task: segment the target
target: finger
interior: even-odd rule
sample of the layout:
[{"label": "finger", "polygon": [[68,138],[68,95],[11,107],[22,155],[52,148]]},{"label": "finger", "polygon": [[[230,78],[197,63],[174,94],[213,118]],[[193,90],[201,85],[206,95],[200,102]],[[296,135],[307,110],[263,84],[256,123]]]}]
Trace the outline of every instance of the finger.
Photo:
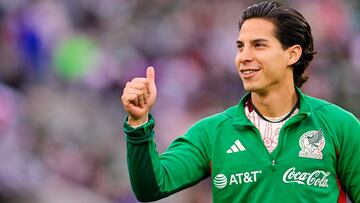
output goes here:
[{"label": "finger", "polygon": [[144,96],[143,91],[142,91],[138,89],[133,88],[127,85],[123,92],[123,99],[124,103],[129,104],[127,103],[132,103],[136,106],[138,106],[143,105],[140,107],[144,107]]},{"label": "finger", "polygon": [[123,99],[125,104],[128,105],[133,104],[131,105],[137,106],[139,105],[138,96],[137,94],[133,93],[128,93],[124,95],[124,99]]},{"label": "finger", "polygon": [[135,105],[141,108],[144,108],[145,106],[146,101],[144,100],[146,100],[145,95],[146,97],[146,93],[144,93],[144,90],[136,89],[137,88],[132,88],[131,85],[129,85],[126,90],[126,92],[132,95],[136,95],[136,99],[134,100],[134,104],[137,104]]},{"label": "finger", "polygon": [[154,67],[150,66],[149,66],[146,71],[146,77],[149,81],[151,84],[155,84],[155,71]]},{"label": "finger", "polygon": [[138,96],[138,104],[140,108],[144,108],[145,106],[145,100],[147,99],[144,98],[144,94],[142,94]]},{"label": "finger", "polygon": [[[127,86],[128,88],[136,90],[141,91],[142,96],[143,94],[144,99],[147,99],[149,94],[147,89],[143,83],[133,82],[129,83]],[[140,94],[139,95],[140,97]]]},{"label": "finger", "polygon": [[126,85],[126,87],[139,90],[143,92],[144,95],[145,93],[146,97],[148,93],[149,94],[147,90],[146,85],[141,82],[136,82],[136,80],[131,81],[133,82],[128,82]]},{"label": "finger", "polygon": [[144,85],[146,90],[147,94],[150,94],[150,89],[149,80],[146,78],[135,78],[131,81],[135,83],[140,83]]}]

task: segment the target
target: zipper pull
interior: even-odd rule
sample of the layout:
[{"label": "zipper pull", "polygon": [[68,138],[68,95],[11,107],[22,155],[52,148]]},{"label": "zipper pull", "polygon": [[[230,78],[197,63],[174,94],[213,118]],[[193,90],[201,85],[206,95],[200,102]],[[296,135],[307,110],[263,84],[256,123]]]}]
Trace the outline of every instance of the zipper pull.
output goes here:
[{"label": "zipper pull", "polygon": [[276,161],[274,160],[272,160],[272,171],[275,171],[275,167]]}]

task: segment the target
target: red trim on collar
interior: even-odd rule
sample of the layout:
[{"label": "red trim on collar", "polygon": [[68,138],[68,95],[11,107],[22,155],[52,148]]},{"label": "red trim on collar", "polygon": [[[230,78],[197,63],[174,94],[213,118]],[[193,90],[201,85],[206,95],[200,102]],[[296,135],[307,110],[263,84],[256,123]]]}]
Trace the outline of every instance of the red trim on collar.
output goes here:
[{"label": "red trim on collar", "polygon": [[251,102],[251,98],[249,97],[245,104],[245,107],[249,110],[249,114],[250,113],[254,110]]}]

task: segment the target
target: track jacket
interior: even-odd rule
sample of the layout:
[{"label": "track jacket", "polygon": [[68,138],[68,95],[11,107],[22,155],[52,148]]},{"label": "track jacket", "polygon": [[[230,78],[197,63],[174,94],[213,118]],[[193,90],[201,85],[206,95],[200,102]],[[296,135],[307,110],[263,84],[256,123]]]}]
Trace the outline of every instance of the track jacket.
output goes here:
[{"label": "track jacket", "polygon": [[268,152],[262,140],[259,132],[247,118],[244,112],[244,106],[250,94],[246,94],[241,100],[239,104],[228,109],[221,113],[202,119],[193,126],[182,136],[175,139],[163,154],[158,154],[153,138],[154,119],[150,114],[148,123],[135,129],[128,125],[126,119],[124,123],[124,132],[126,133],[128,166],[131,183],[134,192],[139,201],[154,201],[165,197],[195,184],[208,177],[212,178],[212,194],[213,202],[218,203],[260,202],[324,203],[346,202],[346,192],[354,203],[360,203],[360,121],[350,113],[331,103],[305,95],[297,88],[300,102],[299,112],[285,123],[280,132],[278,145],[272,153]]}]

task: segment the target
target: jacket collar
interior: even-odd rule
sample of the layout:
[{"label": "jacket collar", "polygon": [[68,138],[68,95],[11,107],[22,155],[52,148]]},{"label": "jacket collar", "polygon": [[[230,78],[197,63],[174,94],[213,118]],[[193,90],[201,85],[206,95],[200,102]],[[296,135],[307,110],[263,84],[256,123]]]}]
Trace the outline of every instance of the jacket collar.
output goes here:
[{"label": "jacket collar", "polygon": [[[251,94],[250,92],[247,92],[242,98],[239,103],[235,108],[235,112],[232,113],[233,119],[233,125],[253,125],[250,120],[246,117],[244,108],[247,101]],[[297,95],[298,93],[299,101],[299,112],[293,117],[298,118],[295,120],[299,121],[299,120],[307,118],[311,116],[309,104],[308,104],[306,96],[300,89],[301,88],[295,87]]]}]

